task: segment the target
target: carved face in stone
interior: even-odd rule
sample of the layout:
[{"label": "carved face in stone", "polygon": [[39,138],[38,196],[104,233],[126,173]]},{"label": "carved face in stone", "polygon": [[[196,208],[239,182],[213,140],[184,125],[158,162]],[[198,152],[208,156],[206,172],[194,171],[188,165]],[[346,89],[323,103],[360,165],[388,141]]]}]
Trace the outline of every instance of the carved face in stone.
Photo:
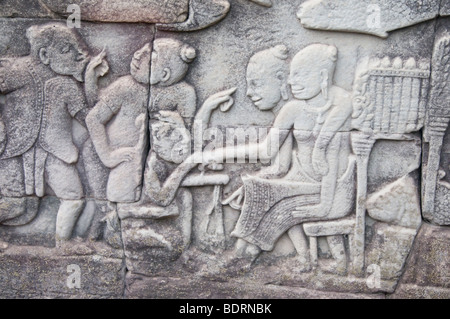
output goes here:
[{"label": "carved face in stone", "polygon": [[88,53],[81,45],[75,34],[72,33],[70,29],[66,29],[62,27],[59,27],[54,29],[52,42],[47,46],[40,48],[39,52],[39,56],[42,62],[50,67],[56,74],[74,76],[79,81],[83,81],[83,72],[88,61]]},{"label": "carved face in stone", "polygon": [[255,106],[262,110],[270,110],[277,106],[281,99],[280,85],[277,85],[279,81],[270,69],[265,68],[262,66],[255,63],[249,63],[247,71],[247,96],[251,99]]},{"label": "carved face in stone", "polygon": [[183,162],[186,159],[190,152],[191,140],[189,133],[185,127],[183,119],[176,112],[160,112],[163,113],[159,116],[159,120],[152,123],[152,148],[160,158],[168,162],[179,164]]},{"label": "carved face in stone", "polygon": [[319,95],[323,90],[328,88],[331,84],[335,68],[335,63],[337,59],[337,50],[334,46],[330,46],[321,44],[313,44],[300,51],[292,60],[288,82],[291,87],[292,94],[296,99],[303,100],[309,100]]},{"label": "carved face in stone", "polygon": [[287,73],[285,60],[287,57],[287,49],[283,46],[278,46],[268,50],[262,51],[256,54],[251,58],[247,68],[247,95],[252,101],[256,107],[263,111],[267,110],[271,110],[278,105],[282,98],[286,100],[288,96],[286,81]]},{"label": "carved face in stone", "polygon": [[134,79],[140,83],[144,84],[148,84],[150,80],[150,67],[151,49],[150,44],[146,44],[143,48],[135,52],[130,67],[130,72]]},{"label": "carved face in stone", "polygon": [[195,59],[196,55],[195,49],[177,40],[166,38],[154,40],[153,46],[153,50],[151,58],[151,71],[150,82],[152,85],[169,86],[181,81],[185,76],[189,68],[189,64]]}]

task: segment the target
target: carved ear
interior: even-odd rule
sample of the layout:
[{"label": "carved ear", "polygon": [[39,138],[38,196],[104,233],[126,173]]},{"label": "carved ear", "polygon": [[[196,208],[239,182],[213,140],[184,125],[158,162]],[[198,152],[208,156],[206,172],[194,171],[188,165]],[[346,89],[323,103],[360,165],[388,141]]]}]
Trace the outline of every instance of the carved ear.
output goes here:
[{"label": "carved ear", "polygon": [[329,78],[328,72],[326,69],[322,69],[320,72],[322,79],[321,85],[321,89],[322,93],[326,100],[327,99],[328,99]]},{"label": "carved ear", "polygon": [[163,73],[162,81],[165,82],[167,82],[171,77],[171,70],[168,68],[164,68]]},{"label": "carved ear", "polygon": [[324,69],[323,68],[320,72],[322,78],[322,82],[324,82],[328,83],[329,78],[328,71],[329,70]]},{"label": "carved ear", "polygon": [[50,62],[50,58],[48,56],[47,49],[43,48],[41,48],[39,52],[39,56],[41,61],[46,65],[48,65]]},{"label": "carved ear", "polygon": [[286,77],[285,73],[281,71],[278,71],[276,75],[278,79],[282,82],[280,89],[281,96],[283,100],[287,100],[289,99],[288,88],[287,84]]}]

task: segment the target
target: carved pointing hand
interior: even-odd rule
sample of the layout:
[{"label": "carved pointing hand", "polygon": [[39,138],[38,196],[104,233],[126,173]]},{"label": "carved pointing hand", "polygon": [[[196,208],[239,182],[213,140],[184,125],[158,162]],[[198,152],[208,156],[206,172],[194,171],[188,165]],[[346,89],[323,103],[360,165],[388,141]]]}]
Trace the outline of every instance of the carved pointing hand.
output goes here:
[{"label": "carved pointing hand", "polygon": [[107,74],[109,70],[109,66],[106,60],[106,49],[104,48],[100,54],[93,58],[91,60],[87,68],[87,69],[86,73],[92,75],[96,78],[102,77]]},{"label": "carved pointing hand", "polygon": [[237,88],[232,88],[228,90],[222,91],[211,96],[204,102],[203,107],[203,108],[212,110],[217,109],[220,105],[220,108],[222,112],[227,112],[234,103],[234,99],[230,96],[236,91]]}]

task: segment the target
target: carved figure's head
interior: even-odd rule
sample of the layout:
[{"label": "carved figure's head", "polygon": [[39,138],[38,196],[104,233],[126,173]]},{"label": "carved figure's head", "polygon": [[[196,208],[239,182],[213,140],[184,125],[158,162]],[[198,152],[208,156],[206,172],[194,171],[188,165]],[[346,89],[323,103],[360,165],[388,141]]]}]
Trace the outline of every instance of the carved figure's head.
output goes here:
[{"label": "carved figure's head", "polygon": [[140,83],[144,84],[148,84],[150,80],[150,66],[151,54],[152,50],[150,44],[147,44],[143,47],[135,52],[130,66],[130,72],[134,79]]},{"label": "carved figure's head", "polygon": [[84,44],[75,32],[63,24],[55,23],[50,24],[31,26],[27,31],[27,37],[31,46],[31,55],[39,59],[44,64],[49,66],[56,74],[74,76],[78,81],[83,82],[83,72],[88,61],[89,56]]},{"label": "carved figure's head", "polygon": [[160,111],[156,117],[158,118],[151,123],[152,137],[152,148],[160,158],[168,162],[179,164],[185,160],[189,154],[191,149],[191,138],[189,132],[186,128],[182,117],[178,113],[170,111]]},{"label": "carved figure's head", "polygon": [[262,110],[270,110],[277,106],[281,99],[286,100],[289,98],[287,85],[288,67],[287,61],[288,55],[288,49],[283,45],[279,45],[259,52],[252,56],[247,67],[247,96],[251,99],[255,106]]},{"label": "carved figure's head", "polygon": [[321,93],[325,95],[332,83],[338,56],[338,52],[336,46],[321,44],[312,44],[297,53],[291,64],[288,82],[291,87],[292,94],[296,99],[303,100],[308,100],[315,97]]},{"label": "carved figure's head", "polygon": [[169,86],[181,81],[185,76],[189,68],[189,64],[196,58],[196,50],[187,44],[174,39],[166,38],[156,39],[153,44],[150,81],[151,85]]}]

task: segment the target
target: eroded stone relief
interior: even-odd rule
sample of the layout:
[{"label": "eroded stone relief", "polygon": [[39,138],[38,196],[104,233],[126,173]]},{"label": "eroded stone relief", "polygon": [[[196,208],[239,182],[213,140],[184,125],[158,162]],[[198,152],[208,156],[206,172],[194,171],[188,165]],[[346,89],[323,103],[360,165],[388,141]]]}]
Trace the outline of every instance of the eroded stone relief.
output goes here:
[{"label": "eroded stone relief", "polygon": [[441,2],[445,6],[446,1],[436,0],[427,0],[415,1],[409,0],[391,1],[348,1],[337,3],[331,0],[310,0],[301,4],[297,15],[304,27],[314,29],[366,33],[386,38],[389,32],[436,18],[439,14],[443,15],[448,15],[445,8],[441,8]]},{"label": "eroded stone relief", "polygon": [[[6,31],[0,44],[0,258],[11,268],[28,247],[36,248],[33,259],[41,253],[63,268],[62,256],[82,265],[104,262],[108,271],[123,269],[130,296],[149,290],[148,297],[162,289],[154,280],[178,278],[195,291],[204,283],[252,282],[351,293],[393,293],[399,285],[411,255],[415,256],[414,240],[425,235],[426,222],[448,226],[449,158],[448,69],[449,45],[448,20],[444,19],[437,33],[434,18],[446,11],[440,1],[422,1],[420,5],[407,1],[378,4],[386,21],[375,29],[366,26],[368,2],[338,4],[317,0],[303,1],[297,18],[298,1],[280,3],[256,0],[192,0],[187,2],[151,1],[140,11],[132,6],[111,20],[107,11],[122,9],[123,2],[96,10],[82,19],[87,29],[70,28],[62,21],[0,19]],[[45,1],[49,11],[61,13],[65,1]],[[156,25],[112,24],[88,24],[92,21],[150,22]],[[334,33],[306,30],[297,23],[300,17],[303,27],[339,31]],[[100,285],[88,293],[108,295]],[[269,30],[254,28],[265,20]]]}]

